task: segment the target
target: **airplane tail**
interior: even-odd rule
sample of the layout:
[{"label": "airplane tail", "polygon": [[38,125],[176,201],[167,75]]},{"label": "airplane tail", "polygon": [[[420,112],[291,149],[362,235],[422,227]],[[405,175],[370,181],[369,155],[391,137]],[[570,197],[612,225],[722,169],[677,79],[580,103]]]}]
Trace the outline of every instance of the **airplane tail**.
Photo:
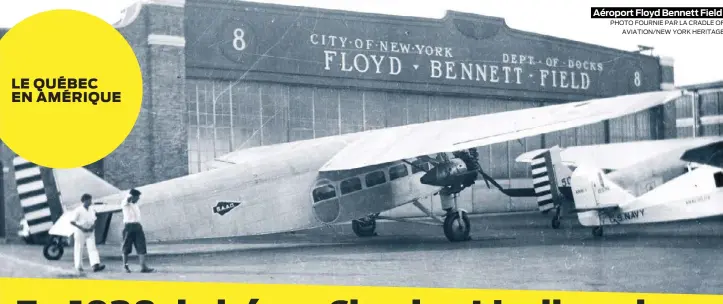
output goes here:
[{"label": "airplane tail", "polygon": [[[64,169],[52,169],[39,166],[18,156],[13,159],[14,178],[19,202],[23,215],[20,234],[29,244],[38,244],[47,242],[48,233],[55,223],[67,209],[80,203],[80,198],[83,193],[88,193],[96,198],[116,193],[120,190],[84,168]],[[10,199],[7,203],[14,203]]]},{"label": "airplane tail", "polygon": [[562,205],[564,201],[572,199],[570,188],[570,182],[572,171],[561,162],[560,153],[560,148],[557,146],[548,149],[532,158],[530,167],[533,180],[533,185],[538,204],[538,208],[541,212],[545,213]]},{"label": "airplane tail", "polygon": [[599,210],[613,208],[617,208],[621,205],[634,200],[636,197],[609,179],[606,174],[599,169],[585,166],[579,166],[572,175],[571,183],[576,212],[583,212],[593,210]]}]

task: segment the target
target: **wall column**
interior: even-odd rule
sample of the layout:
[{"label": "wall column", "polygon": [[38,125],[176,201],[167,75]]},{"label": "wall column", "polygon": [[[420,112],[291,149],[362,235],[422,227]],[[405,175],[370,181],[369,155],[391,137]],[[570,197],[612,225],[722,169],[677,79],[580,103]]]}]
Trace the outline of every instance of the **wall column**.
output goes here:
[{"label": "wall column", "polygon": [[125,189],[183,176],[188,174],[187,130],[187,121],[185,93],[185,39],[184,35],[185,11],[185,0],[153,0],[143,6],[135,21],[119,30],[131,45],[138,59],[143,75],[143,105],[137,121],[131,133],[123,144],[103,161],[104,178],[115,186]]},{"label": "wall column", "polygon": [[[671,139],[677,137],[677,127],[676,122],[677,116],[676,101],[667,103],[665,106],[655,108],[652,115],[656,121],[650,125],[658,127],[650,129],[657,129],[654,138],[657,139]],[[661,80],[660,89],[664,91],[675,90],[674,79],[674,59],[670,57],[660,57],[659,59],[661,70]]]}]

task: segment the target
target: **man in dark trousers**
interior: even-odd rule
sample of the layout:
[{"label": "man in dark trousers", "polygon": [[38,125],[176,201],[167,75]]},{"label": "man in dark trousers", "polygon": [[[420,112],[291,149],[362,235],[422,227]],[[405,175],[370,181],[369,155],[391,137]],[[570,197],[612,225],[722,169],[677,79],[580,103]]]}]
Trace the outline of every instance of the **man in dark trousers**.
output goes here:
[{"label": "man in dark trousers", "polygon": [[121,203],[124,226],[123,232],[122,257],[124,265],[124,269],[129,273],[131,272],[127,262],[128,256],[132,251],[134,246],[138,255],[142,273],[147,273],[155,271],[146,265],[145,258],[147,253],[146,250],[146,241],[144,232],[141,223],[141,215],[140,210],[137,204],[140,198],[141,192],[135,189],[131,189],[129,194]]}]

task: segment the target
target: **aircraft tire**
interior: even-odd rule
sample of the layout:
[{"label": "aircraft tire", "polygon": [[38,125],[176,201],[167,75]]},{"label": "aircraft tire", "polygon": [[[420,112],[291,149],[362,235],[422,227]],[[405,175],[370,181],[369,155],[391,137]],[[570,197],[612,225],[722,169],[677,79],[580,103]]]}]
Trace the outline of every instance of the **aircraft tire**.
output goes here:
[{"label": "aircraft tire", "polygon": [[62,244],[60,242],[54,241],[50,241],[44,246],[43,250],[43,254],[46,259],[54,261],[58,260],[62,257],[64,253],[64,249]]},{"label": "aircraft tire", "polygon": [[[445,217],[444,224],[444,233],[447,239],[451,242],[455,242],[470,241],[470,222],[466,212],[462,211],[460,212],[454,211],[456,212],[452,212]],[[459,218],[460,213],[462,214],[462,218],[463,226],[461,230],[457,227],[454,226]]]},{"label": "aircraft tire", "polygon": [[369,237],[377,235],[375,231],[376,229],[376,220],[371,220],[363,222],[358,220],[352,220],[352,229],[358,237]]},{"label": "aircraft tire", "polygon": [[603,227],[595,227],[592,229],[592,233],[594,237],[602,237],[603,235]]},{"label": "aircraft tire", "polygon": [[560,217],[556,216],[552,218],[551,225],[553,229],[559,229],[561,225],[561,222]]}]

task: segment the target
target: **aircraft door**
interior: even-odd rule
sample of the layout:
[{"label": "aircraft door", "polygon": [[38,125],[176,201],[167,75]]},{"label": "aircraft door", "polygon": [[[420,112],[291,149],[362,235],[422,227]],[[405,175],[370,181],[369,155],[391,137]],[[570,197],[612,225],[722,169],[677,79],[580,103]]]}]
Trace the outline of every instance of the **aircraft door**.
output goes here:
[{"label": "aircraft door", "polygon": [[341,209],[339,201],[339,197],[340,195],[334,183],[328,180],[319,180],[314,186],[311,192],[312,200],[312,206],[314,214],[319,221],[326,224],[334,222],[339,217]]}]

